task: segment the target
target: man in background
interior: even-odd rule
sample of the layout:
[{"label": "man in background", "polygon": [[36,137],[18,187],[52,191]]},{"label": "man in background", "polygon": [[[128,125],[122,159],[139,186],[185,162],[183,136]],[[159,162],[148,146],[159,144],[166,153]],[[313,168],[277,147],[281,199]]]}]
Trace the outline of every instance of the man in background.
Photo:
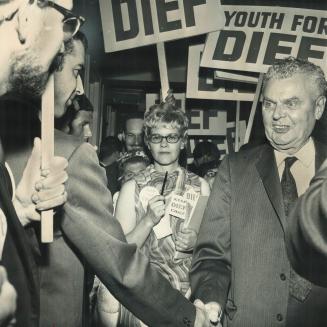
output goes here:
[{"label": "man in background", "polygon": [[144,151],[144,136],[143,131],[144,117],[144,113],[136,112],[130,114],[129,115],[126,119],[124,126],[123,134],[122,139],[125,147],[125,151],[128,152],[141,150]]}]

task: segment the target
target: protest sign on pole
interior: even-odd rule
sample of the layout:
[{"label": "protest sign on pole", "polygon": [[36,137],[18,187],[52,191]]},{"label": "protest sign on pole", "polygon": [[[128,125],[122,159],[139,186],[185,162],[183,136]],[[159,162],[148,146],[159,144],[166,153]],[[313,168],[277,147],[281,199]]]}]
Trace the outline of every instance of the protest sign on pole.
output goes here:
[{"label": "protest sign on pole", "polygon": [[258,74],[256,73],[244,72],[238,71],[234,71],[228,70],[230,71],[224,70],[220,70],[216,69],[218,70],[214,70],[214,78],[217,79],[222,79],[231,81],[240,82],[252,83],[257,84],[258,82]]},{"label": "protest sign on pole", "polygon": [[[54,78],[51,74],[44,93],[42,97],[42,103],[41,136],[42,141],[41,150],[41,163],[42,169],[49,169],[50,163],[54,155]],[[53,242],[53,210],[41,211],[41,239],[42,243],[48,243]]]},{"label": "protest sign on pole", "polygon": [[105,51],[111,52],[143,46],[197,35],[219,30],[223,27],[225,19],[223,13],[219,0],[99,0],[104,37]]},{"label": "protest sign on pole", "polygon": [[[146,113],[152,105],[156,104],[160,104],[160,95],[156,93],[147,93],[145,97],[146,99]],[[181,109],[184,113],[185,112],[185,108],[186,94],[184,93],[174,93],[175,103],[176,101],[176,107]]]},{"label": "protest sign on pole", "polygon": [[264,75],[262,72],[259,77],[259,81],[258,82],[254,100],[253,101],[250,114],[249,120],[247,126],[244,140],[244,144],[246,144],[249,142],[250,136],[252,129],[254,119],[257,107],[260,97],[260,93],[262,85]]},{"label": "protest sign on pole", "polygon": [[240,120],[240,101],[237,101],[236,106],[236,111],[235,128],[235,142],[234,151],[237,152],[239,151],[240,144],[239,140],[239,136]]},{"label": "protest sign on pole", "polygon": [[226,110],[210,109],[200,109],[192,108],[191,110],[187,110],[187,115],[189,119],[189,123],[188,134],[190,136],[221,136],[226,135],[227,118],[227,114]]},{"label": "protest sign on pole", "polygon": [[156,45],[157,47],[157,52],[159,68],[161,85],[161,95],[163,102],[168,94],[169,86],[168,70],[165,51],[165,46],[163,42],[161,42]]},{"label": "protest sign on pole", "polygon": [[201,66],[219,69],[226,69],[247,71],[264,73],[270,65],[278,59],[290,56],[308,60],[322,67],[322,69],[327,73],[327,22],[326,11],[281,7],[243,6],[236,5],[234,6],[223,6],[226,20],[224,29],[219,32],[209,33],[202,58],[201,62]]},{"label": "protest sign on pole", "polygon": [[202,72],[205,74],[200,73],[200,66],[201,54],[204,48],[204,44],[197,44],[189,47],[189,53],[187,75],[187,90],[186,94],[187,98],[207,99],[220,100],[231,100],[248,101],[252,101],[254,97],[254,92],[255,91],[251,92],[247,89],[230,88],[232,87],[227,88],[223,82],[219,83],[215,83],[214,78],[214,70]]}]

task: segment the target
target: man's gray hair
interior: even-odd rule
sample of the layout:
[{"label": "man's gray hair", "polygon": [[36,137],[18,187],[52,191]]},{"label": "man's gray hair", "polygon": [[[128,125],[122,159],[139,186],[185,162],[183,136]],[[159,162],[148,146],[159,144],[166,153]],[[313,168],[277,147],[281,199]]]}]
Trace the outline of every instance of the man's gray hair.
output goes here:
[{"label": "man's gray hair", "polygon": [[318,93],[318,96],[322,95],[326,95],[327,88],[327,84],[324,72],[320,67],[306,60],[295,58],[290,56],[284,59],[279,60],[270,67],[264,77],[263,84],[263,90],[267,82],[272,79],[284,79],[293,77],[296,74],[304,74],[307,79],[311,79],[314,84],[316,85],[316,89]]}]

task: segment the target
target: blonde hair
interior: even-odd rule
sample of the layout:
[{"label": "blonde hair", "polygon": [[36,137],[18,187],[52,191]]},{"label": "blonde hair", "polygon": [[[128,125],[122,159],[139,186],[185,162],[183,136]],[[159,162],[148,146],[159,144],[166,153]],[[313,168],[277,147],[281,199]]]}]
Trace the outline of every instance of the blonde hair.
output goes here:
[{"label": "blonde hair", "polygon": [[181,136],[184,136],[188,128],[189,121],[185,113],[180,109],[168,103],[162,103],[160,104],[151,106],[149,110],[145,115],[144,126],[145,137],[147,138],[151,133],[151,129],[158,127],[159,124],[162,124],[171,128],[177,128]]}]

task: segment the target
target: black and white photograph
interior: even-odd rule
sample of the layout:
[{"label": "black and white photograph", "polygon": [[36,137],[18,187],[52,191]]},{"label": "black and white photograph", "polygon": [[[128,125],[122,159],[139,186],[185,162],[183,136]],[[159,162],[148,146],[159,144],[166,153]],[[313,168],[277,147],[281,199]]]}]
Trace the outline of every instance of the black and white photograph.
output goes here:
[{"label": "black and white photograph", "polygon": [[327,0],[0,0],[0,327],[327,327]]}]

